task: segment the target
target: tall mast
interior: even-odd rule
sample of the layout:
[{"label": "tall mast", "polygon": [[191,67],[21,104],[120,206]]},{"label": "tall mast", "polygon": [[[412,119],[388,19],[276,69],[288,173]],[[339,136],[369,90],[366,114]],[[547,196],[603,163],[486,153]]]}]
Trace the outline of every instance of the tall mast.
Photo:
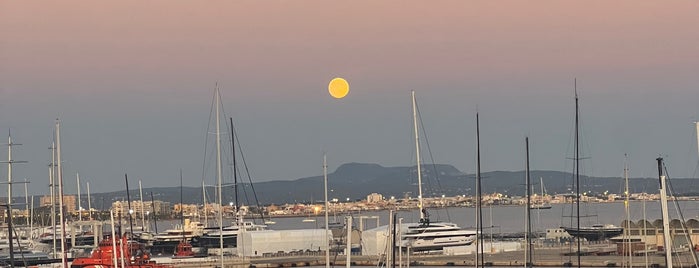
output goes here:
[{"label": "tall mast", "polygon": [[630,234],[628,229],[630,229],[630,217],[629,202],[630,198],[629,183],[628,170],[629,172],[628,163],[628,157],[626,153],[624,156],[624,168],[625,188],[624,193],[625,197],[624,204],[626,220],[625,228],[624,233],[626,248],[627,249],[624,253],[624,258],[628,257],[628,267],[633,267],[632,255],[632,250],[630,240]]},{"label": "tall mast", "polygon": [[21,145],[23,144],[14,143],[12,142],[11,133],[8,133],[8,144],[7,142],[8,150],[8,160],[6,161],[1,162],[3,163],[7,163],[8,167],[7,168],[8,173],[7,177],[8,183],[8,199],[7,206],[12,207],[12,190],[13,184],[12,165],[15,163],[27,163],[27,161],[22,161],[14,160],[12,157],[12,147],[16,145]]},{"label": "tall mast", "polygon": [[[59,217],[61,224],[61,256],[63,267],[67,267],[66,251],[65,230],[65,219],[64,202],[63,198],[64,194],[63,189],[62,167],[61,156],[60,131],[60,120],[56,119],[55,125],[56,137],[56,153],[57,155],[56,170],[58,174],[59,198]],[[55,235],[55,227],[54,229],[54,237]]]},{"label": "tall mast", "polygon": [[697,147],[698,151],[698,155],[699,153],[699,121],[697,122],[695,122],[696,127],[697,143],[698,149]]},{"label": "tall mast", "polygon": [[[577,83],[574,79],[575,95],[575,149],[574,147],[575,155],[575,163],[576,197],[576,217],[577,227],[578,233],[580,230],[580,188],[579,175],[580,171],[579,162],[580,159],[579,154],[579,108],[577,90]],[[581,240],[579,236],[576,236],[577,250],[577,267],[579,268],[581,265]]]},{"label": "tall mast", "polygon": [[233,177],[234,185],[233,183],[234,190],[235,206],[234,210],[236,223],[242,226],[242,217],[239,213],[239,207],[240,207],[238,195],[238,188],[237,171],[237,167],[235,149],[235,141],[233,123],[232,117],[230,117],[230,130],[232,158],[233,170]]},{"label": "tall mast", "polygon": [[87,183],[86,181],[87,193],[88,211],[88,220],[91,221],[92,221],[92,211],[91,202],[90,189],[90,185],[89,180]]},{"label": "tall mast", "polygon": [[151,200],[151,209],[153,210],[154,230],[156,234],[158,233],[157,222],[157,214],[155,209],[155,205],[154,200],[153,193],[151,190],[150,194]]},{"label": "tall mast", "polygon": [[476,267],[485,267],[484,258],[484,244],[483,246],[481,235],[483,231],[482,203],[481,176],[480,146],[480,144],[479,114],[476,113],[477,135],[477,172],[476,176],[477,206],[476,217],[477,215],[477,229],[478,231],[477,236],[476,263]]},{"label": "tall mast", "polygon": [[[326,268],[330,268],[330,248],[328,236],[329,228],[328,220],[329,222],[328,207],[328,185],[327,166],[327,162],[326,155],[324,152],[323,157],[323,164],[324,186],[324,193],[325,199],[324,197],[325,225],[325,241],[327,248],[325,251],[325,259],[326,265],[325,263]],[[395,242],[395,236],[393,239]]]},{"label": "tall mast", "polygon": [[140,206],[140,210],[141,218],[142,226],[141,224],[142,229],[145,233],[146,229],[145,220],[145,214],[143,197],[142,184],[141,180],[139,180],[139,188]]},{"label": "tall mast", "polygon": [[418,130],[417,117],[417,107],[415,97],[415,92],[411,90],[412,102],[413,118],[415,139],[416,157],[418,185],[418,201],[419,201],[418,205],[420,213],[420,222],[429,222],[429,219],[427,219],[424,209],[423,201],[421,169],[420,156],[420,151]]},{"label": "tall mast", "polygon": [[180,169],[180,212],[182,231],[182,243],[186,242],[185,231],[184,218],[183,199],[183,180],[182,169]]},{"label": "tall mast", "polygon": [[203,206],[204,222],[204,226],[209,227],[208,224],[208,219],[206,195],[206,187],[204,179],[202,179],[202,188]]},{"label": "tall mast", "polygon": [[126,188],[127,200],[129,219],[129,223],[130,227],[129,238],[132,238],[133,236],[133,211],[131,205],[130,192],[129,188],[128,177],[126,173],[125,175],[125,180]]},{"label": "tall mast", "polygon": [[[26,221],[27,226],[31,225],[30,224],[30,220],[32,216],[29,209],[29,203],[28,186],[28,182],[26,178],[24,180],[24,186],[25,204],[25,208],[28,214]],[[33,202],[33,199],[32,200]]]},{"label": "tall mast", "polygon": [[80,180],[79,173],[76,173],[77,194],[78,211],[79,221],[82,221],[82,214],[81,199],[80,184]]},{"label": "tall mast", "polygon": [[11,134],[8,134],[8,158],[7,162],[8,166],[7,168],[8,192],[8,199],[7,204],[10,209],[12,208],[12,166],[13,162],[12,155],[12,146],[15,145],[19,145],[17,144],[13,144],[12,141]]},{"label": "tall mast", "polygon": [[216,168],[217,168],[217,188],[219,208],[218,214],[219,228],[219,238],[221,263],[221,267],[224,267],[223,256],[223,214],[222,191],[222,178],[221,155],[220,132],[220,95],[219,90],[217,85],[215,91],[216,125],[216,136],[217,158]]},{"label": "tall mast", "polygon": [[57,245],[56,244],[56,228],[55,230],[56,222],[56,210],[55,203],[56,199],[55,192],[56,163],[56,156],[55,135],[54,131],[54,140],[51,145],[51,162],[49,168],[49,181],[51,201],[51,226],[54,235],[52,236],[53,248],[53,253],[52,257],[55,258],[56,254]]},{"label": "tall mast", "polygon": [[526,243],[527,251],[525,255],[525,267],[533,266],[533,262],[532,257],[533,255],[531,243],[531,184],[529,162],[529,141],[528,137],[525,138],[526,158],[526,191],[527,199],[526,220],[527,224],[526,229]]},{"label": "tall mast", "polygon": [[663,229],[664,243],[666,266],[668,268],[673,268],[672,261],[672,244],[670,234],[669,216],[667,202],[666,177],[663,173],[663,157],[657,158],[658,171],[659,177],[661,205],[662,215]]}]

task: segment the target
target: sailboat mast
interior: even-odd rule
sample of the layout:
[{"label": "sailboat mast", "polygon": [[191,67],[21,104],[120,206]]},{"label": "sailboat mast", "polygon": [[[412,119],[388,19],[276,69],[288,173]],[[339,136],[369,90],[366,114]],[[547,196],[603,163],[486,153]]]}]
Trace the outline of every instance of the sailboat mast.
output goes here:
[{"label": "sailboat mast", "polygon": [[217,158],[216,168],[217,168],[217,188],[219,208],[218,214],[219,228],[219,238],[221,263],[221,267],[224,267],[223,256],[223,220],[222,185],[221,149],[220,130],[220,95],[218,87],[216,85],[215,96],[216,120],[216,136]]},{"label": "sailboat mast", "polygon": [[6,162],[4,161],[1,163],[7,163],[8,165],[8,169],[7,167],[8,173],[7,183],[8,185],[8,200],[7,205],[11,210],[12,204],[12,196],[13,198],[12,192],[13,184],[12,165],[16,163],[27,163],[27,161],[22,161],[14,160],[12,157],[12,147],[16,145],[21,145],[23,144],[14,143],[12,142],[11,133],[9,133],[8,136],[8,144],[7,142],[8,150],[8,159]]},{"label": "sailboat mast", "polygon": [[477,209],[476,213],[477,219],[477,231],[476,267],[485,267],[484,258],[484,246],[481,238],[483,230],[482,202],[481,175],[480,147],[480,134],[479,119],[479,115],[480,114],[476,113],[476,121],[477,129],[476,127],[477,149],[477,165],[476,180],[477,202],[476,201]]},{"label": "sailboat mast", "polygon": [[418,205],[420,213],[420,219],[422,223],[426,219],[426,215],[424,209],[422,187],[422,179],[420,157],[420,152],[419,139],[417,119],[417,107],[415,97],[415,92],[411,90],[412,102],[413,118],[415,139],[416,157],[416,164],[418,183]]},{"label": "sailboat mast", "polygon": [[242,218],[239,214],[239,206],[240,208],[238,193],[238,189],[237,168],[235,148],[235,141],[233,123],[232,117],[230,117],[230,125],[231,149],[233,169],[233,177],[234,185],[233,183],[234,190],[235,206],[234,210],[236,223],[242,226]]},{"label": "sailboat mast", "polygon": [[[27,216],[26,221],[27,226],[31,225],[30,224],[30,220],[32,216],[29,209],[29,203],[28,186],[28,182],[26,178],[24,180],[24,185],[25,203],[25,208],[28,214],[28,218]],[[32,200],[33,202],[33,199]]]},{"label": "sailboat mast", "polygon": [[526,158],[526,190],[527,200],[526,219],[527,223],[526,232],[526,241],[527,251],[525,257],[525,267],[531,267],[530,263],[534,264],[532,260],[533,253],[532,255],[531,236],[531,181],[530,177],[529,156],[529,141],[528,137],[525,138]]},{"label": "sailboat mast", "polygon": [[86,181],[87,193],[88,211],[88,217],[89,221],[92,221],[92,213],[91,200],[90,189],[90,185],[89,180],[87,183]]},{"label": "sailboat mast", "polygon": [[[579,162],[580,159],[579,154],[579,108],[577,90],[577,83],[574,79],[575,95],[575,149],[574,147],[575,155],[575,163],[576,197],[576,218],[577,230],[580,231],[580,188],[579,175],[580,171]],[[577,267],[579,268],[581,265],[581,238],[578,236],[576,236],[577,250]]]},{"label": "sailboat mast", "polygon": [[182,231],[182,241],[183,243],[186,242],[185,231],[184,217],[183,200],[183,180],[182,169],[180,169],[180,212]]},{"label": "sailboat mast", "polygon": [[11,210],[12,206],[12,166],[13,162],[12,155],[12,148],[13,144],[12,141],[11,134],[8,134],[8,159],[7,163],[8,165],[7,169],[8,191],[8,198],[7,205]]},{"label": "sailboat mast", "polygon": [[658,171],[659,177],[661,205],[662,215],[663,229],[664,243],[666,266],[668,268],[673,268],[672,261],[672,244],[670,235],[670,231],[669,216],[667,202],[666,177],[663,173],[663,157],[657,158]]},{"label": "sailboat mast", "polygon": [[633,267],[632,254],[633,251],[631,247],[629,228],[630,228],[630,214],[629,205],[630,196],[629,187],[629,183],[628,170],[629,172],[628,163],[628,157],[626,153],[625,155],[624,168],[625,188],[624,192],[625,196],[624,204],[626,220],[624,233],[625,239],[624,243],[626,244],[626,252],[624,252],[624,260],[628,255],[628,267]]},{"label": "sailboat mast", "polygon": [[55,194],[56,160],[55,132],[54,135],[54,140],[51,145],[51,163],[49,169],[49,173],[51,201],[51,227],[53,230],[52,242],[53,242],[53,256],[55,259],[57,246],[56,243],[56,231],[55,227],[56,223],[56,210],[55,203],[56,199]]},{"label": "sailboat mast", "polygon": [[129,238],[132,238],[133,236],[133,215],[132,217],[133,211],[131,205],[130,192],[129,188],[128,177],[126,173],[125,174],[125,182],[126,186],[127,202],[129,218],[129,228],[130,226]]},{"label": "sailboat mast", "polygon": [[204,179],[202,179],[202,190],[203,206],[204,222],[204,226],[209,227],[208,222],[208,214],[206,196],[206,187]]},{"label": "sailboat mast", "polygon": [[82,221],[82,213],[81,200],[80,181],[79,173],[76,173],[77,194],[78,212],[78,220],[81,221]]},{"label": "sailboat mast", "polygon": [[154,230],[156,234],[158,233],[157,222],[157,214],[155,208],[155,204],[152,190],[150,193],[151,201],[151,208],[153,212],[154,228]]},{"label": "sailboat mast", "polygon": [[697,151],[699,155],[699,121],[697,122],[695,122],[696,128],[697,141],[698,151]]},{"label": "sailboat mast", "polygon": [[[330,268],[330,245],[327,244],[329,240],[328,234],[329,230],[329,226],[328,221],[329,221],[328,208],[328,187],[327,164],[327,160],[325,152],[323,155],[323,164],[324,186],[324,200],[325,222],[325,242],[328,247],[325,251],[325,259],[326,265],[325,263],[326,268]],[[395,242],[395,237],[394,240]]]},{"label": "sailboat mast", "polygon": [[145,219],[145,213],[143,197],[142,185],[142,181],[140,179],[139,182],[139,186],[140,208],[141,220],[142,226],[141,224],[142,229],[145,233],[146,230]]},{"label": "sailboat mast", "polygon": [[[56,168],[58,175],[59,197],[59,218],[61,226],[61,234],[60,238],[61,242],[61,256],[63,267],[67,266],[66,252],[65,229],[65,220],[63,200],[64,193],[63,192],[62,164],[61,159],[60,131],[60,120],[56,119],[55,125],[56,145],[56,151],[57,157]],[[55,235],[55,227],[54,229],[54,237]]]}]

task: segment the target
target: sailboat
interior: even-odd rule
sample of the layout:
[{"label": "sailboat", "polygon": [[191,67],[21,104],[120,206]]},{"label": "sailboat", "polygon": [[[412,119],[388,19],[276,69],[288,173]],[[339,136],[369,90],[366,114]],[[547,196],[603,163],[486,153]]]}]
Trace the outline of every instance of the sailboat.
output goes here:
[{"label": "sailboat", "polygon": [[239,233],[243,231],[265,230],[267,225],[260,225],[249,222],[243,221],[243,216],[238,209],[239,208],[235,156],[234,135],[232,117],[230,121],[231,148],[233,164],[233,173],[235,197],[235,220],[230,226],[223,226],[222,206],[222,179],[221,148],[220,125],[220,103],[221,105],[220,93],[217,86],[215,91],[214,102],[215,102],[216,138],[216,145],[217,161],[216,165],[217,173],[217,185],[219,209],[218,216],[218,228],[209,228],[210,231],[195,239],[195,244],[208,250],[218,248],[219,255],[224,256],[224,248],[228,249],[226,253],[232,253],[232,249],[237,247],[238,237]]},{"label": "sailboat", "polygon": [[177,244],[174,257],[177,258],[190,258],[194,256],[194,252],[192,250],[192,246],[188,239],[185,237],[184,220],[183,195],[183,180],[182,171],[180,168],[180,215],[182,227],[182,236],[181,241]]},{"label": "sailboat", "polygon": [[551,205],[544,200],[545,195],[545,191],[542,177],[540,177],[541,198],[541,203],[533,204],[529,207],[532,209],[551,209],[552,207]]},{"label": "sailboat", "polygon": [[471,245],[476,239],[477,232],[473,230],[464,230],[454,223],[446,222],[432,222],[429,217],[429,214],[423,203],[422,180],[422,167],[420,161],[420,151],[417,118],[417,109],[414,90],[411,93],[412,98],[413,118],[415,139],[416,159],[416,166],[418,181],[418,206],[420,214],[420,220],[416,223],[408,223],[406,228],[401,228],[402,230],[400,247],[408,247],[414,251],[418,251],[441,250],[445,247]]},{"label": "sailboat", "polygon": [[580,226],[580,176],[580,151],[579,147],[580,143],[579,134],[579,108],[577,92],[576,91],[575,98],[575,144],[574,148],[575,154],[574,160],[575,162],[575,182],[576,194],[575,205],[577,206],[576,211],[576,220],[577,218],[576,226],[564,227],[563,228],[567,233],[576,238],[577,242],[577,246],[578,258],[579,256],[581,239],[585,239],[588,241],[598,241],[617,236],[623,233],[623,228],[618,226],[610,225],[595,224],[591,226]]}]

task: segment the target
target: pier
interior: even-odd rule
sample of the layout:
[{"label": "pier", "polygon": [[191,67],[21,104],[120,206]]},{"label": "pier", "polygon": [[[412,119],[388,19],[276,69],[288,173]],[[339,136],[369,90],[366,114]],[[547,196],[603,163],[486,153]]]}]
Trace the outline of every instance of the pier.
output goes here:
[{"label": "pier", "polygon": [[[585,248],[582,252],[583,256],[580,265],[586,267],[665,267],[663,255],[653,252],[648,253],[648,265],[643,251],[630,259],[617,254],[615,250],[611,250],[612,244],[603,244]],[[324,252],[306,252],[295,254],[281,254],[273,256],[259,257],[224,257],[225,268],[233,267],[238,268],[248,267],[263,268],[325,266]],[[444,255],[440,253],[430,253],[428,254],[414,254],[409,257],[409,264],[407,255],[402,256],[402,266],[396,259],[396,266],[406,267],[411,266],[475,266],[475,254],[457,255]],[[558,247],[540,247],[535,250],[533,265],[541,267],[572,267],[577,266],[575,253],[570,254],[569,246],[560,246]],[[499,267],[521,267],[525,265],[522,261],[524,254],[523,250],[492,253],[486,253],[484,258],[486,266]],[[187,268],[202,267],[217,267],[221,264],[217,257],[197,259],[177,260],[171,264],[177,267]],[[379,266],[385,263],[385,256],[367,256],[357,255],[351,257],[351,266]],[[691,253],[686,251],[676,253],[673,259],[674,264],[683,263],[689,266],[693,265]],[[331,266],[338,267],[346,266],[345,255],[331,255]]]}]

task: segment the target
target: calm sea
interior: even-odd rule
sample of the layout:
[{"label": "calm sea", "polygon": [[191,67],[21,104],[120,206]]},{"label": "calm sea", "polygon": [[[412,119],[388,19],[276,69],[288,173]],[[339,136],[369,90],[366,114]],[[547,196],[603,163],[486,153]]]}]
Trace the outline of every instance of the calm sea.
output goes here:
[{"label": "calm sea", "polygon": [[[525,206],[493,206],[482,208],[483,224],[489,231],[483,232],[506,233],[512,233],[523,232],[525,228]],[[614,202],[612,203],[603,203],[581,204],[581,225],[604,224],[613,224],[619,226],[626,216],[623,202]],[[532,225],[535,231],[544,231],[549,228],[555,228],[563,226],[571,226],[572,216],[571,204],[553,204],[551,209],[531,210]],[[431,221],[447,221],[455,223],[464,228],[476,227],[476,212],[475,208],[457,207],[455,208],[434,208],[429,210]],[[271,218],[276,223],[267,227],[277,230],[296,229],[324,228],[324,214],[311,217],[315,222],[303,222],[308,217],[278,218]],[[353,227],[358,227],[360,217],[369,218],[363,221],[365,229],[376,227],[377,217],[379,225],[387,225],[389,216],[389,211],[365,211],[351,214],[354,218]],[[685,219],[697,218],[699,214],[699,202],[693,201],[680,201],[677,205],[669,204],[670,218],[678,218],[677,207],[679,207]],[[646,201],[645,206],[646,218],[651,222],[661,217],[660,205],[658,201]],[[630,220],[637,221],[642,219],[644,214],[643,201],[632,201],[629,205]],[[419,218],[419,213],[416,209],[409,211],[397,211],[398,218],[402,218],[404,223],[417,222]],[[162,231],[174,227],[179,221],[158,222],[158,230]],[[346,215],[331,213],[329,223],[343,222]],[[210,226],[216,219],[209,219]],[[226,223],[232,221],[227,218]],[[257,220],[259,224],[263,223]]]}]

